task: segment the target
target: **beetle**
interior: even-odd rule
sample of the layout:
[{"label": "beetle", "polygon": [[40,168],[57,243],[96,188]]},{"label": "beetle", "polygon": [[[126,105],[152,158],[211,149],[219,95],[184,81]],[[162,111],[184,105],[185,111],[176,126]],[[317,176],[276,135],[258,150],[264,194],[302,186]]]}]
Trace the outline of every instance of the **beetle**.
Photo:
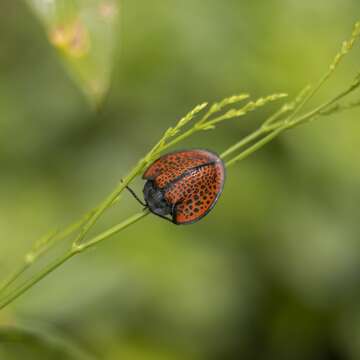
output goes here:
[{"label": "beetle", "polygon": [[[146,182],[143,189],[143,193],[145,202],[141,201],[132,189],[128,187],[127,188],[131,193],[144,207],[149,209],[152,213],[177,225],[194,223],[201,219],[211,211],[220,197],[224,186],[225,176],[225,167],[223,162],[218,155],[210,151],[202,149],[194,149],[190,150],[183,150],[165,154],[153,162],[144,172],[143,177]],[[171,218],[167,217],[169,214]]]}]

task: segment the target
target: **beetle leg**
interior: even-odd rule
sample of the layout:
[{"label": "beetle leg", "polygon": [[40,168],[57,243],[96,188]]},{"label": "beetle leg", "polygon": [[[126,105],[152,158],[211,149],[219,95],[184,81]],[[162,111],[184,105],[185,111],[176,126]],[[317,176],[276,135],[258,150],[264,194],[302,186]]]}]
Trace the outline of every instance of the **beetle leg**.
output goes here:
[{"label": "beetle leg", "polygon": [[126,188],[139,203],[146,208],[147,208],[148,205],[142,201],[132,189],[128,186],[126,186]]},{"label": "beetle leg", "polygon": [[153,214],[161,218],[171,222],[172,224],[173,222],[173,220],[172,220],[167,217],[163,215],[158,214],[154,212],[152,212]]}]

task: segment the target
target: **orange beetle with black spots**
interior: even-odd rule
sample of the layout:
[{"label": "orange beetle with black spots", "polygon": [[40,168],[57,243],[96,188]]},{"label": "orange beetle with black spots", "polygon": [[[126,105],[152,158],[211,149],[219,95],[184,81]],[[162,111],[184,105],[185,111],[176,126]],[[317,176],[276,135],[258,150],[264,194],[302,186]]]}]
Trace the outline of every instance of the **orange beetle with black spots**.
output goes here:
[{"label": "orange beetle with black spots", "polygon": [[201,149],[179,151],[167,154],[154,161],[148,168],[143,175],[143,179],[147,180],[144,186],[143,192],[145,203],[141,202],[131,189],[129,189],[134,196],[147,208],[154,214],[179,225],[182,224],[190,224],[199,220],[209,213],[215,205],[221,194],[223,189],[225,177],[225,167],[223,162],[218,155],[212,152]]}]

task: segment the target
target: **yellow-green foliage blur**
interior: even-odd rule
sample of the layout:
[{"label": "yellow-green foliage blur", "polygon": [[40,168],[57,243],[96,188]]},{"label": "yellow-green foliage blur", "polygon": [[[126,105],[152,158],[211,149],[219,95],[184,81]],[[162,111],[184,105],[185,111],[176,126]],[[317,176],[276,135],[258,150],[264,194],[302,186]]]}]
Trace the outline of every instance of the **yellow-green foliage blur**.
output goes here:
[{"label": "yellow-green foliage blur", "polygon": [[[118,360],[315,360],[360,359],[360,111],[355,109],[330,117],[326,117],[283,134],[254,155],[228,169],[224,192],[214,210],[200,222],[190,226],[176,226],[151,215],[91,250],[70,260],[0,312],[0,360],[74,360],[81,359]],[[233,94],[249,93],[256,98],[275,93],[287,93],[293,97],[308,83],[316,81],[324,72],[360,15],[360,0],[192,0],[170,1],[125,0],[119,4],[109,1],[75,1],[88,12],[80,20],[75,6],[70,20],[60,26],[35,7],[42,3],[52,4],[63,0],[0,1],[0,281],[4,280],[21,262],[34,240],[75,220],[102,200],[129,170],[158,140],[164,131],[200,102],[218,100]],[[180,148],[207,148],[219,153],[253,129],[280,105],[272,103],[243,118],[231,120],[215,131],[200,133],[180,144]],[[316,106],[348,85],[360,69],[358,45],[345,60],[325,88],[313,101]],[[121,200],[95,228],[98,232],[140,210],[139,204],[126,192]],[[96,3],[104,22],[95,26],[89,8]],[[141,195],[143,182],[138,178],[132,186]]]}]

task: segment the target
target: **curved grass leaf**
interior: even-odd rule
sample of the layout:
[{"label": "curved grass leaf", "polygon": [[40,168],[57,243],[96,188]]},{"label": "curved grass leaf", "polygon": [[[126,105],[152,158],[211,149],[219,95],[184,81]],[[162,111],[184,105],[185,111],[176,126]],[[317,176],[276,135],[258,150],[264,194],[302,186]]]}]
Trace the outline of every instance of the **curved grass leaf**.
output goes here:
[{"label": "curved grass leaf", "polygon": [[49,41],[57,50],[71,76],[82,90],[92,105],[98,105],[108,90],[118,30],[119,8],[119,0],[25,0],[42,22],[46,30]]}]

